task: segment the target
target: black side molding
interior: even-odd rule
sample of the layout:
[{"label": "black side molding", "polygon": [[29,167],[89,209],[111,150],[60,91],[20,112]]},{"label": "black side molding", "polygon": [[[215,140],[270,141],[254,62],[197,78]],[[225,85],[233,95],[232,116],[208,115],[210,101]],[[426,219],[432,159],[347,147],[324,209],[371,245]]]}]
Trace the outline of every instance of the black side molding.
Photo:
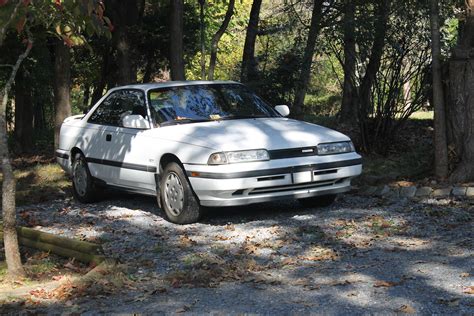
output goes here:
[{"label": "black side molding", "polygon": [[56,157],[65,159],[69,159],[69,155],[58,151],[56,151],[55,154]]},{"label": "black side molding", "polygon": [[85,160],[89,163],[93,163],[111,166],[127,169],[129,169],[148,172],[155,173],[157,172],[157,168],[154,166],[143,165],[127,163],[116,161],[101,159],[91,158],[89,157]]},{"label": "black side molding", "polygon": [[358,165],[362,165],[362,158],[347,160],[340,161],[306,165],[290,167],[269,169],[230,173],[220,173],[198,172],[187,171],[188,177],[193,177],[192,173],[193,174],[199,173],[199,178],[220,179],[225,179],[246,178],[255,177],[268,176],[308,171],[313,171],[343,167]]}]

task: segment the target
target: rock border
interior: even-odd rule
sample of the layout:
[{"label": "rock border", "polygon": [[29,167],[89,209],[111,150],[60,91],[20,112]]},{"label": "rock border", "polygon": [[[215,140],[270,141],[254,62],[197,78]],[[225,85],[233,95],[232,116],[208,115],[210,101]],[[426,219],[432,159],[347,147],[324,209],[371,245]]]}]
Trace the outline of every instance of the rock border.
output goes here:
[{"label": "rock border", "polygon": [[458,186],[451,186],[442,188],[426,186],[399,186],[381,185],[379,186],[370,186],[354,187],[354,192],[359,195],[366,196],[371,196],[391,198],[444,198],[453,197],[474,199],[474,187]]}]

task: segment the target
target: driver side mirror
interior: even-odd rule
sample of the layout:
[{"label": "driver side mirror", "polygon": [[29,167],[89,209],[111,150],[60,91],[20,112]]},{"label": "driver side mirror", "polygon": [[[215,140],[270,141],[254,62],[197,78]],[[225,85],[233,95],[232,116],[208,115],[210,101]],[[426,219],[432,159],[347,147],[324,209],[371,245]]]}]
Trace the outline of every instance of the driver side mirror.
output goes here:
[{"label": "driver side mirror", "polygon": [[289,116],[290,112],[290,110],[288,106],[286,105],[277,105],[276,107],[275,105],[275,110],[281,115],[284,117],[285,117]]},{"label": "driver side mirror", "polygon": [[126,128],[145,129],[146,129],[150,128],[148,120],[147,120],[140,115],[127,115],[123,117],[122,122],[122,126]]}]

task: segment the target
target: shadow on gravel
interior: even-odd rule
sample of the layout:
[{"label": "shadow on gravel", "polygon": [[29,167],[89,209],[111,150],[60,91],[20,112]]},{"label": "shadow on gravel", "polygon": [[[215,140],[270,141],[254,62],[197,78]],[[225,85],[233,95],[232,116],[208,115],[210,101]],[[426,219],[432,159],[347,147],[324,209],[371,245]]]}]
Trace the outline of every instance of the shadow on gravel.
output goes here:
[{"label": "shadow on gravel", "polygon": [[[102,241],[109,254],[129,264],[132,268],[130,273],[137,279],[136,290],[125,290],[110,297],[90,297],[76,302],[78,311],[135,312],[176,312],[178,306],[186,306],[186,312],[254,313],[300,313],[313,312],[335,314],[389,313],[454,314],[472,314],[474,303],[470,296],[462,292],[462,285],[468,285],[474,264],[472,256],[473,235],[472,224],[472,209],[458,204],[433,205],[414,202],[391,202],[375,199],[347,196],[342,198],[329,208],[314,209],[302,208],[295,201],[209,210],[201,223],[183,226],[174,225],[162,220],[154,198],[113,193],[105,201],[61,214],[68,230],[85,224],[102,232],[95,236]],[[229,226],[237,226],[243,234],[255,234],[255,230],[276,227],[266,246],[251,239],[228,244],[229,249],[219,250],[219,239]],[[192,280],[174,283],[173,278],[164,283],[166,290],[157,294],[158,278],[165,278],[172,271],[182,278],[192,275]],[[37,311],[75,311],[64,303],[27,307]],[[220,269],[232,271],[217,274],[215,283],[192,283],[202,275],[196,273],[211,273]],[[140,272],[143,268],[155,276],[140,282]],[[350,231],[352,225],[359,229],[360,241],[345,231]],[[201,262],[202,254],[211,254],[220,260]],[[0,309],[16,311],[22,307],[5,304]],[[275,251],[270,255],[260,250],[273,247]],[[55,217],[50,216],[50,225],[55,226]]]}]

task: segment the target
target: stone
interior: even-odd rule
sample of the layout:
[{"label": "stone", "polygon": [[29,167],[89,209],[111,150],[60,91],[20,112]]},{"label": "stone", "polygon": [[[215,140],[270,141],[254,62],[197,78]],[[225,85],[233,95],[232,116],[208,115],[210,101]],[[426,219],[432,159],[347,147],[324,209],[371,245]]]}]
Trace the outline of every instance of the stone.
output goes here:
[{"label": "stone", "polygon": [[474,187],[468,187],[466,192],[466,196],[472,198],[474,198]]},{"label": "stone", "polygon": [[399,188],[394,188],[392,187],[390,192],[386,195],[388,198],[397,199],[399,198]]},{"label": "stone", "polygon": [[401,187],[400,190],[400,196],[403,197],[411,198],[414,197],[417,191],[417,188],[414,186],[409,186],[405,187]]},{"label": "stone", "polygon": [[361,193],[359,194],[366,196],[370,196],[374,194],[376,192],[377,188],[378,187],[372,186],[366,186],[368,187],[361,188],[359,192]]},{"label": "stone", "polygon": [[388,185],[384,185],[384,186],[377,187],[376,192],[375,191],[374,195],[379,196],[387,196],[390,192],[391,191],[389,186]]},{"label": "stone", "polygon": [[448,187],[450,188],[443,188],[434,190],[433,194],[431,194],[435,197],[446,197],[450,195],[452,188]]},{"label": "stone", "polygon": [[455,196],[465,196],[467,192],[467,187],[454,187],[452,191],[452,194]]},{"label": "stone", "polygon": [[434,190],[430,187],[421,187],[417,189],[416,194],[417,197],[425,197],[430,196],[433,191]]}]

